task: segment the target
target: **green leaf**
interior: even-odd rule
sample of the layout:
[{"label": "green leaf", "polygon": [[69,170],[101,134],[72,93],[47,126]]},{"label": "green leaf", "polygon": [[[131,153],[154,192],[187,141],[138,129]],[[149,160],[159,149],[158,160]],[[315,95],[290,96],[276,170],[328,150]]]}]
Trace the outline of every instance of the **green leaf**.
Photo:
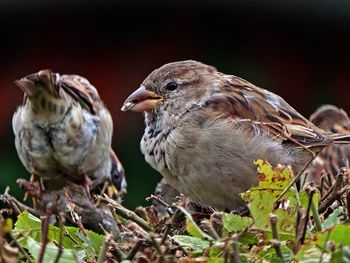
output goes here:
[{"label": "green leaf", "polygon": [[[309,200],[309,196],[305,190],[303,190],[299,192],[299,197],[301,205],[305,208],[307,208]],[[316,208],[317,209],[318,209],[318,205],[320,197],[320,193],[317,191],[313,196],[313,203],[315,204]],[[312,210],[310,210],[310,214],[313,215]]]},{"label": "green leaf", "polygon": [[252,216],[254,220],[254,228],[268,232],[271,232],[270,217],[270,213],[276,214],[278,218],[277,226],[281,239],[287,237],[289,238],[295,234],[295,225],[297,209],[296,191],[293,186],[288,190],[281,202],[279,208],[275,209],[274,206],[274,201],[290,183],[293,178],[293,173],[290,167],[278,165],[275,169],[266,161],[259,160],[255,162],[258,166],[257,173],[258,171],[258,186],[250,188],[247,192],[241,194],[242,199],[247,202]]},{"label": "green leaf", "polygon": [[[86,252],[88,258],[94,258],[98,255],[100,248],[101,247],[97,247],[96,249],[94,242],[93,243],[90,237],[89,239],[89,233],[87,234],[88,236],[86,237],[80,232],[76,232],[76,234],[75,235],[80,238],[83,242],[77,244],[76,249],[83,250]],[[102,243],[99,244],[102,245]]]},{"label": "green leaf", "polygon": [[225,262],[225,258],[223,256],[223,247],[224,243],[218,243],[218,245],[214,245],[210,247],[209,251],[208,255],[209,253],[208,263],[223,263]]},{"label": "green leaf", "polygon": [[323,229],[327,229],[335,225],[340,223],[340,216],[344,211],[343,207],[338,207],[326,218],[322,224]]},{"label": "green leaf", "polygon": [[338,249],[331,254],[331,258],[330,262],[332,263],[336,263],[340,262],[345,263],[350,263],[350,254],[349,256],[350,251],[349,247],[343,246],[345,247],[339,247],[339,249]]},{"label": "green leaf", "polygon": [[[41,220],[31,214],[27,210],[18,216],[18,220],[15,224],[15,227],[12,233],[16,237],[21,245],[26,246],[27,243],[26,238],[30,237],[39,242],[41,238]],[[48,237],[50,241],[54,240],[58,242],[59,240],[60,232],[59,228],[51,225],[49,225],[48,233]],[[72,249],[76,244],[74,241],[67,237],[62,238],[62,247]],[[73,227],[66,227],[67,232],[73,232],[71,231],[77,232],[78,230],[76,227],[73,231]],[[80,241],[77,238],[76,242]]]},{"label": "green leaf", "polygon": [[283,257],[283,259],[279,257],[276,253],[276,250],[271,246],[273,245],[265,246],[264,248],[259,254],[259,256],[270,262],[292,262],[294,255],[292,251],[286,246],[285,241],[282,245],[281,243],[281,250]]},{"label": "green leaf", "polygon": [[202,231],[198,225],[196,224],[191,215],[186,209],[180,206],[177,208],[180,209],[184,214],[186,218],[186,231],[192,236],[198,238],[210,240],[212,240],[214,239]]},{"label": "green leaf", "polygon": [[332,228],[328,229],[325,231],[321,233],[316,234],[315,237],[317,239],[316,244],[320,246],[322,248],[327,238],[329,232],[330,232],[329,239],[328,237],[328,242],[332,242],[336,245],[343,245],[350,246],[350,240],[349,236],[350,230],[350,225],[336,225]]},{"label": "green leaf", "polygon": [[[68,249],[64,249],[60,257],[59,262],[62,263],[76,263],[76,260],[74,254],[81,260],[85,259],[85,255],[84,251],[76,251]],[[55,262],[55,260],[58,254],[59,250],[57,246],[56,246],[52,243],[48,243],[46,247],[43,262],[48,263]],[[41,243],[37,241],[30,237],[28,237],[27,240],[27,244],[26,246],[30,253],[34,258],[36,260],[38,260],[39,255],[41,247]]]},{"label": "green leaf", "polygon": [[249,217],[242,217],[237,215],[225,213],[223,215],[223,224],[225,229],[229,232],[236,232],[242,230],[243,230],[253,223],[253,220]]},{"label": "green leaf", "polygon": [[[295,258],[298,262],[307,263],[318,263],[320,262],[320,258],[322,253],[320,249],[314,246],[307,245],[303,245],[295,257]],[[325,253],[324,253],[322,259],[323,257],[323,261],[321,262],[329,262],[330,258],[329,254]]]},{"label": "green leaf", "polygon": [[257,244],[258,242],[257,232],[255,231],[252,231],[244,233],[239,237],[239,242],[243,244],[247,244],[251,245],[253,244]]},{"label": "green leaf", "polygon": [[27,210],[19,215],[16,224],[15,222],[15,227],[12,232],[12,233],[17,239],[17,240],[21,246],[25,246],[27,245],[27,241],[26,239],[30,237],[39,242],[41,237],[41,220],[31,215]]},{"label": "green leaf", "polygon": [[[95,233],[93,231],[87,230],[87,237],[83,236],[78,228],[74,227],[68,227],[64,226],[64,234],[62,238],[62,247],[65,249],[74,249],[75,251],[79,251],[83,250],[85,255],[87,255],[88,259],[94,259],[99,253],[103,240],[103,236]],[[26,248],[29,249],[27,246],[28,242],[27,243],[28,238],[31,238],[37,242],[40,242],[41,238],[41,220],[26,211],[19,215],[12,233],[17,239],[20,244],[21,245]],[[60,237],[60,228],[49,224],[48,237],[49,241],[59,243]]]},{"label": "green leaf", "polygon": [[11,218],[7,218],[2,220],[0,216],[0,239],[2,234],[3,235],[4,235],[10,232],[13,228],[13,220]]},{"label": "green leaf", "polygon": [[203,240],[199,238],[195,237],[188,236],[184,235],[175,235],[172,237],[181,247],[188,248],[189,248],[193,250],[202,250],[209,247],[210,243],[209,241]]},{"label": "green leaf", "polygon": [[226,258],[220,257],[209,257],[208,261],[206,262],[211,263],[224,263],[226,262],[225,259]]}]

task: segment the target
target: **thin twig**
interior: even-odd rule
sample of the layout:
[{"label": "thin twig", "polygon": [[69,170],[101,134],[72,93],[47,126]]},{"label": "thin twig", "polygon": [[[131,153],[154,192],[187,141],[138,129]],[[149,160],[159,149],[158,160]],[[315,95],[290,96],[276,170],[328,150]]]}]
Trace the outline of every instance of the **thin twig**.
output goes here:
[{"label": "thin twig", "polygon": [[62,218],[59,217],[59,229],[60,227],[59,237],[58,252],[56,257],[54,263],[58,263],[61,256],[63,252],[62,242],[63,238],[63,229],[64,227]]},{"label": "thin twig", "polygon": [[43,261],[46,248],[48,241],[48,237],[49,219],[49,215],[44,215],[46,216],[41,216],[41,245],[38,259],[38,263],[42,263]]},{"label": "thin twig", "polygon": [[314,202],[313,197],[316,191],[316,189],[315,188],[311,188],[309,191],[309,198],[311,201],[311,208],[313,216],[313,218],[315,222],[315,227],[317,231],[323,231],[322,228],[322,226],[318,211]]},{"label": "thin twig", "polygon": [[[104,194],[107,188],[109,183],[107,182],[108,181],[104,182],[101,192],[99,193],[100,195]],[[96,203],[95,204],[96,207],[98,207],[100,203],[101,199],[97,199]]]},{"label": "thin twig", "polygon": [[240,260],[238,247],[238,243],[239,235],[235,234],[233,237],[233,244],[232,242],[233,248],[233,263],[238,263],[242,262]]},{"label": "thin twig", "polygon": [[144,241],[145,240],[138,240],[134,246],[130,251],[128,255],[127,254],[126,259],[132,261],[134,258],[137,252],[138,252],[142,245]]},{"label": "thin twig", "polygon": [[303,242],[303,236],[305,233],[303,232],[304,228],[304,225],[307,224],[306,211],[307,210],[300,206],[297,211],[296,230],[296,237],[294,249],[294,253],[296,254],[300,248]]},{"label": "thin twig", "polygon": [[326,237],[325,241],[323,245],[322,250],[320,257],[319,263],[322,263],[323,256],[327,245],[327,243],[329,239],[331,231],[328,231],[328,233]]},{"label": "thin twig", "polygon": [[[117,242],[121,242],[122,241],[122,237],[119,227],[121,224],[121,223],[116,213],[115,214],[115,209],[112,208],[114,207],[109,206],[109,210],[111,211],[113,218],[115,221],[117,225],[115,228],[115,231],[113,231],[113,237]],[[102,226],[101,224],[101,228],[103,228]]]},{"label": "thin twig", "polygon": [[75,217],[74,221],[75,221],[82,234],[86,237],[87,237],[87,234],[86,229],[85,229],[81,220],[81,218],[78,214],[74,212],[73,214]]},{"label": "thin twig", "polygon": [[284,262],[283,254],[282,253],[280,243],[278,230],[277,225],[277,215],[273,214],[270,214],[270,221],[271,225],[272,233],[273,238],[275,241],[273,245],[274,248],[278,257],[280,257],[283,262]]},{"label": "thin twig", "polygon": [[[310,160],[306,163],[302,169],[298,174],[298,175],[294,177],[292,181],[282,192],[276,199],[274,202],[274,205],[276,205],[279,201],[288,191],[297,181],[302,175],[305,171],[308,166],[309,166],[316,156],[317,155],[309,150],[313,155]],[[306,149],[308,149],[307,147]]]},{"label": "thin twig", "polygon": [[149,236],[149,240],[155,249],[156,251],[159,255],[159,262],[164,262],[164,257],[163,252],[161,248],[161,244],[163,243],[158,243],[158,242],[155,237],[154,234],[151,233]]},{"label": "thin twig", "polygon": [[44,215],[43,213],[30,207],[25,205],[19,201],[14,197],[9,194],[10,188],[8,187],[6,187],[4,194],[0,195],[0,200],[9,205],[14,211],[16,215],[21,214],[22,212],[27,210],[30,213],[38,217]]},{"label": "thin twig", "polygon": [[346,185],[339,191],[333,195],[333,194],[331,195],[326,199],[322,202],[321,203],[319,206],[318,212],[321,213],[325,212],[330,205],[336,200],[340,199],[341,196],[345,193],[350,191],[350,185]]},{"label": "thin twig", "polygon": [[126,259],[126,256],[120,248],[118,244],[119,243],[117,243],[113,240],[111,240],[111,245],[113,246],[114,250],[112,250],[113,255],[120,261],[122,261]]},{"label": "thin twig", "polygon": [[146,201],[153,200],[157,202],[161,205],[165,207],[167,212],[171,217],[174,213],[174,212],[171,206],[168,204],[163,200],[161,198],[159,195],[156,196],[152,194],[151,196],[146,198]]},{"label": "thin twig", "polygon": [[297,253],[301,246],[304,242],[307,228],[310,210],[311,208],[311,199],[309,197],[308,204],[306,211],[303,207],[299,207],[298,210],[297,226],[296,231],[296,240],[294,250],[295,253]]},{"label": "thin twig", "polygon": [[[19,249],[24,256],[30,263],[34,263],[33,259],[31,257],[27,252],[18,242],[16,237],[14,237],[11,233],[10,236],[12,239],[12,240]],[[18,235],[21,236],[21,235],[22,234]]]},{"label": "thin twig", "polygon": [[82,263],[82,261],[79,257],[76,251],[72,251],[72,254],[76,262],[77,263]]},{"label": "thin twig", "polygon": [[341,168],[336,178],[336,181],[335,181],[333,189],[332,194],[336,194],[341,187],[342,186],[344,174],[347,172],[346,168]]},{"label": "thin twig", "polygon": [[112,206],[115,210],[116,213],[124,218],[128,219],[136,223],[140,226],[147,231],[152,231],[153,229],[154,228],[150,227],[146,221],[140,217],[134,212],[122,206],[112,199],[110,198],[105,194],[103,196],[97,196],[97,198],[99,198],[102,200],[107,202],[109,206]]},{"label": "thin twig", "polygon": [[346,171],[346,169],[342,168],[336,176],[336,179],[334,183],[328,190],[325,195],[321,198],[320,202],[322,202],[326,199],[327,199],[329,195],[333,195],[334,196],[340,188],[343,181],[343,176]]},{"label": "thin twig", "polygon": [[[295,197],[297,205],[297,206],[301,206],[301,200],[300,202],[299,192],[296,190],[293,192],[295,193]],[[294,187],[295,189],[298,189],[296,184],[295,182]]]},{"label": "thin twig", "polygon": [[321,173],[320,191],[321,198],[323,196],[324,190],[325,190],[329,189],[330,185],[329,181],[328,183],[328,178],[326,172],[323,170]]},{"label": "thin twig", "polygon": [[215,240],[219,240],[221,239],[219,235],[216,231],[213,226],[208,220],[205,220],[200,223],[203,225],[204,229],[206,229],[211,237],[215,239]]},{"label": "thin twig", "polygon": [[350,223],[350,192],[347,192],[346,197],[346,207],[347,213],[348,223]]},{"label": "thin twig", "polygon": [[174,213],[174,215],[170,218],[166,224],[166,228],[165,228],[160,244],[163,245],[170,231],[172,226],[175,224],[179,217],[180,217],[181,213],[180,209],[177,208]]},{"label": "thin twig", "polygon": [[112,235],[111,234],[107,234],[105,237],[104,241],[97,260],[97,263],[103,263],[105,260],[108,247],[112,239]]}]

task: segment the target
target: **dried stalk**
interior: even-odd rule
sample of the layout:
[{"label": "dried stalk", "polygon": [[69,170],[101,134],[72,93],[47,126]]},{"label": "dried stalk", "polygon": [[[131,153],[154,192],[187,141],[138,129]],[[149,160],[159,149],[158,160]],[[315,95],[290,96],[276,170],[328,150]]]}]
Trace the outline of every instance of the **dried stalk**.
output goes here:
[{"label": "dried stalk", "polygon": [[277,215],[273,214],[270,214],[270,221],[271,225],[272,233],[273,238],[275,241],[273,245],[274,248],[278,257],[280,257],[283,262],[284,262],[283,254],[282,253],[280,243],[278,230],[277,225]]}]

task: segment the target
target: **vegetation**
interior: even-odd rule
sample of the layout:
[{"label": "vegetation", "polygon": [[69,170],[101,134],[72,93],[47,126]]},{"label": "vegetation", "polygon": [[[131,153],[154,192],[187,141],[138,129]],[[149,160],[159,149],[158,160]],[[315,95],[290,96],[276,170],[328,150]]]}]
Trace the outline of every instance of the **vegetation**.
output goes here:
[{"label": "vegetation", "polygon": [[[148,199],[162,206],[165,212],[160,214],[153,206],[136,208],[135,212],[127,209],[104,194],[95,195],[96,202],[103,204],[106,210],[111,213],[118,228],[113,234],[107,233],[101,224],[102,233],[97,233],[84,227],[78,215],[73,215],[75,226],[68,226],[67,215],[62,214],[49,216],[41,213],[41,218],[34,216],[35,210],[26,211],[6,192],[1,198],[11,209],[2,210],[4,215],[9,215],[11,211],[20,213],[13,226],[10,217],[4,216],[0,217],[0,262],[14,262],[19,259],[28,262],[187,262],[323,262],[350,262],[350,238],[346,235],[350,234],[349,187],[344,181],[345,170],[341,171],[333,184],[323,180],[319,190],[311,184],[305,185],[299,193],[295,187],[289,189],[278,204],[273,203],[293,179],[293,173],[289,167],[278,166],[274,168],[266,161],[257,160],[259,184],[241,195],[242,199],[248,203],[249,212],[244,215],[244,211],[239,213],[209,212],[205,209],[199,210],[182,195],[175,205],[168,205],[159,197],[153,196]],[[74,213],[74,204],[68,204],[73,206],[70,212]]]}]

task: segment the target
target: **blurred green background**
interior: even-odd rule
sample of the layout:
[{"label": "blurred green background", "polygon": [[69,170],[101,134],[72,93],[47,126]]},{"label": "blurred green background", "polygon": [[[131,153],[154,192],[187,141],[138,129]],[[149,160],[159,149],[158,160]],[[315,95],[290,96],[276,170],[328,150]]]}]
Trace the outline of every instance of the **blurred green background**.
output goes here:
[{"label": "blurred green background", "polygon": [[13,80],[47,67],[61,73],[77,73],[89,79],[97,88],[113,115],[115,126],[113,146],[125,168],[129,187],[125,202],[130,209],[145,203],[145,197],[152,193],[161,177],[146,164],[139,150],[139,144],[143,131],[143,117],[135,113],[123,113],[119,110],[124,100],[152,70],[168,62],[186,59],[195,59],[215,66],[223,72],[238,75],[256,84],[279,94],[306,117],[318,106],[325,103],[335,104],[349,111],[350,63],[350,1],[307,1],[303,0],[289,1],[193,1],[110,1],[106,0],[80,1],[76,0],[64,1],[6,0],[0,2],[1,57],[0,70],[1,103],[0,120],[0,193],[9,185],[16,196],[20,198],[24,195],[15,182],[17,177],[29,178],[29,174],[23,168],[15,152],[11,123],[12,114],[23,99],[21,91],[13,84]]}]

